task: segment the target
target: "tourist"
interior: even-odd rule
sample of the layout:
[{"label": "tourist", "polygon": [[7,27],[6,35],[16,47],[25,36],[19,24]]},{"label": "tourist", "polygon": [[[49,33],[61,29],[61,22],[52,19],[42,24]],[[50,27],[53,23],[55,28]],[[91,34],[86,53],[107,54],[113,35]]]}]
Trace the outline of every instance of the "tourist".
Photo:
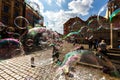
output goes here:
[{"label": "tourist", "polygon": [[90,40],[88,40],[89,49],[91,50],[93,45],[93,42],[91,38]]},{"label": "tourist", "polygon": [[77,43],[77,39],[75,37],[73,44],[74,47]]},{"label": "tourist", "polygon": [[58,47],[60,46],[54,43],[53,46],[52,57],[54,62],[55,60],[56,64],[58,60],[59,62],[59,48]]},{"label": "tourist", "polygon": [[103,55],[108,56],[107,53],[107,45],[104,40],[101,40],[101,41],[98,45],[99,50]]},{"label": "tourist", "polygon": [[94,40],[93,41],[94,48],[97,52],[98,43],[98,40],[96,39]]}]

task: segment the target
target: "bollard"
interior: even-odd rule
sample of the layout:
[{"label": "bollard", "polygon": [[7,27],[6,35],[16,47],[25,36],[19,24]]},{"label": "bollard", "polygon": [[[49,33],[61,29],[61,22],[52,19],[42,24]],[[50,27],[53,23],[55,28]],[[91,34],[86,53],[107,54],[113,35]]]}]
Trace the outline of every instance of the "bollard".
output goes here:
[{"label": "bollard", "polygon": [[35,67],[34,58],[35,57],[31,57],[31,67]]}]

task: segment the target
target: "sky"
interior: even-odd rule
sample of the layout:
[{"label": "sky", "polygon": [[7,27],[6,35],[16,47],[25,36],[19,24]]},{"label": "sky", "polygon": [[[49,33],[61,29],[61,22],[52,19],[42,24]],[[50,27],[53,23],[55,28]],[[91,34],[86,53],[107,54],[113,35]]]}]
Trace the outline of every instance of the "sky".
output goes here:
[{"label": "sky", "polygon": [[85,21],[92,15],[98,15],[105,16],[105,13],[107,8],[102,8],[107,4],[108,0],[26,0],[26,2],[30,3],[30,5],[34,7],[34,9],[38,10],[40,13],[44,18],[44,27],[45,25],[48,29],[52,29],[53,31],[57,31],[58,33],[63,34],[63,24],[69,20],[71,18],[73,18],[77,16],[78,17]]}]

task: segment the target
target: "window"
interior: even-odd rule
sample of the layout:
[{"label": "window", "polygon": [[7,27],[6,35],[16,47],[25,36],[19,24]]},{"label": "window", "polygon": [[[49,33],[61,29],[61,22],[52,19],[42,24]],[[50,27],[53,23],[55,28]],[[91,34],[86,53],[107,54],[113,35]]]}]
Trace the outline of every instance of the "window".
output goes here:
[{"label": "window", "polygon": [[15,19],[18,15],[19,17],[19,12],[17,11],[15,11],[14,15]]},{"label": "window", "polygon": [[7,16],[3,16],[2,19],[4,24],[8,24],[8,23],[9,19],[8,21],[9,17]]},{"label": "window", "polygon": [[120,36],[120,32],[118,32],[118,38]]},{"label": "window", "polygon": [[3,10],[5,13],[9,13],[9,6],[5,5],[4,4]]},{"label": "window", "polygon": [[20,2],[19,1],[15,1],[15,6],[18,7],[20,6]]}]

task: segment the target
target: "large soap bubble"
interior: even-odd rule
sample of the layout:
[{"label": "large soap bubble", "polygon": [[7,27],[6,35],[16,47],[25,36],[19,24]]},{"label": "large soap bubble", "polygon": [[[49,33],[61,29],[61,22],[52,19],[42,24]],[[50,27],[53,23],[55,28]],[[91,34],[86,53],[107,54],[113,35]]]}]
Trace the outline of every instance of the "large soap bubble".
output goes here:
[{"label": "large soap bubble", "polygon": [[3,31],[6,27],[1,21],[0,24],[0,31]]},{"label": "large soap bubble", "polygon": [[[110,29],[109,18],[108,20],[109,16],[108,13],[107,13],[106,12],[107,11],[108,12],[108,9],[107,4],[103,5],[105,6],[102,6],[98,13],[97,18],[97,19],[99,26],[104,28],[105,29]],[[105,15],[104,13],[105,13],[106,13]],[[105,17],[102,17],[103,16]]]},{"label": "large soap bubble", "polygon": [[28,4],[35,10],[40,13],[40,6],[38,5],[39,4],[33,1],[29,1]]},{"label": "large soap bubble", "polygon": [[14,20],[14,24],[20,29],[26,29],[29,24],[29,22],[25,17],[21,16],[17,16]]},{"label": "large soap bubble", "polygon": [[8,34],[13,34],[15,31],[16,30],[12,27],[8,27],[7,26],[6,31]]},{"label": "large soap bubble", "polygon": [[84,26],[82,27],[81,28],[80,33],[83,38],[88,39],[92,36],[93,36],[93,34],[92,30],[87,27],[89,26]]},{"label": "large soap bubble", "polygon": [[111,23],[112,23],[114,31],[115,30],[120,29],[120,17],[118,16],[120,12],[120,8],[117,9],[113,12],[112,13],[110,16],[110,18],[109,18]]},{"label": "large soap bubble", "polygon": [[16,39],[12,38],[4,38],[6,39],[1,39],[0,42],[0,58],[9,58],[13,56],[13,55],[17,55],[20,54],[22,54],[20,53],[24,51],[22,46],[21,42]]},{"label": "large soap bubble", "polygon": [[99,25],[96,18],[94,19],[89,20],[88,24],[88,28],[93,31],[99,30],[101,26],[99,26]]}]

